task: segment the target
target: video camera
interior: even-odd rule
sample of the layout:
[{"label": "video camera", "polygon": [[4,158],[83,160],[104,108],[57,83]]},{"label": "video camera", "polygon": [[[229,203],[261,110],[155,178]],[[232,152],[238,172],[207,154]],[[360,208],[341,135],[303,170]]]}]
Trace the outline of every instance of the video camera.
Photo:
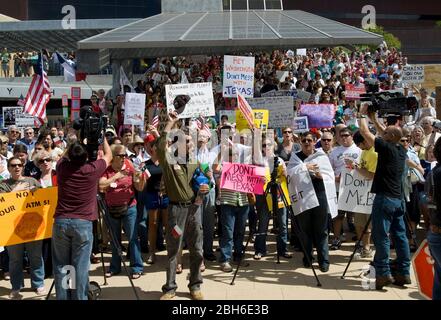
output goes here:
[{"label": "video camera", "polygon": [[418,103],[415,97],[405,97],[402,93],[398,92],[391,92],[387,91],[379,92],[379,86],[378,81],[369,79],[365,81],[366,93],[360,95],[362,102],[370,102],[368,110],[370,113],[377,112],[380,117],[383,117],[387,115],[399,115],[401,116],[408,115],[415,112],[417,107]]},{"label": "video camera", "polygon": [[95,161],[97,158],[98,147],[104,140],[103,130],[107,127],[108,121],[107,116],[101,115],[93,111],[92,106],[83,106],[80,111],[79,119],[76,119],[73,123],[73,128],[76,130],[80,130],[80,142],[84,144],[84,139],[88,140],[85,146],[88,153],[88,157],[89,161]]}]

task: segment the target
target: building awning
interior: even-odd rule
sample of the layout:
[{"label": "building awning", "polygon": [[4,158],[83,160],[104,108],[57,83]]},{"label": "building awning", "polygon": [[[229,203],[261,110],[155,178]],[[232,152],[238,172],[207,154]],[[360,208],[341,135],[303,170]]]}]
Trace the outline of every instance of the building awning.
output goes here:
[{"label": "building awning", "polygon": [[264,50],[278,48],[282,49],[363,44],[379,45],[383,40],[382,36],[302,11],[293,10],[291,11],[239,11],[194,13],[190,12],[178,13],[164,13],[134,22],[122,27],[79,41],[78,45],[79,49],[110,49],[111,58],[127,58],[201,54],[215,54]]},{"label": "building awning", "polygon": [[52,51],[73,51],[77,50],[77,42],[92,36],[123,26],[127,25],[135,21],[139,21],[139,19],[81,19],[76,21],[75,29],[64,29],[61,20],[18,21],[10,22],[0,22],[0,42],[2,47],[7,47],[9,52],[29,51],[45,49]]}]

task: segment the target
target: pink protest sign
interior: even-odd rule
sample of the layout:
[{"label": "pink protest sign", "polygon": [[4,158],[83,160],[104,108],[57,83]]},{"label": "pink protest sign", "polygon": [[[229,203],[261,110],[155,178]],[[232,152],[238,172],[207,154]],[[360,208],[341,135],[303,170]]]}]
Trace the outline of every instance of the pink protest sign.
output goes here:
[{"label": "pink protest sign", "polygon": [[360,98],[360,94],[365,94],[366,92],[366,90],[364,84],[354,85],[356,84],[346,84],[345,86],[346,98],[349,100],[359,100]]},{"label": "pink protest sign", "polygon": [[265,181],[265,168],[257,166],[237,163],[230,163],[226,162],[223,163],[221,180],[220,188],[225,189],[242,192],[248,193],[252,193],[262,195],[264,191],[263,189]]}]

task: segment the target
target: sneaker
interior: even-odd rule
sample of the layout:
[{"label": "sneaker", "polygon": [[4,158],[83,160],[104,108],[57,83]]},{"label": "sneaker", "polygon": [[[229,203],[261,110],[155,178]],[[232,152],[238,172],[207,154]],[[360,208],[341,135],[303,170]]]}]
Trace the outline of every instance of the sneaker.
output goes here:
[{"label": "sneaker", "polygon": [[9,272],[5,272],[3,276],[5,278],[3,279],[9,281],[10,280],[10,276]]},{"label": "sneaker", "polygon": [[224,272],[232,272],[233,269],[229,262],[224,262],[222,263],[221,264],[221,270]]},{"label": "sneaker", "polygon": [[14,300],[18,300],[22,298],[22,295],[20,294],[20,290],[12,290],[9,295],[9,298]]},{"label": "sneaker", "polygon": [[330,245],[330,250],[336,250],[340,249],[341,245],[341,243],[342,243],[340,239],[334,239],[332,242],[331,247]]},{"label": "sneaker", "polygon": [[170,300],[174,298],[176,294],[174,293],[176,292],[167,292],[163,294],[160,298],[160,300]]},{"label": "sneaker", "polygon": [[190,293],[192,300],[204,300],[203,293],[202,295],[201,290],[191,290]]},{"label": "sneaker", "polygon": [[156,256],[155,254],[151,254],[147,260],[147,264],[151,264],[150,265],[154,264],[156,260]]},{"label": "sneaker", "polygon": [[387,286],[393,283],[394,283],[394,278],[390,275],[386,276],[377,276],[376,279],[376,290],[382,290],[384,286]]},{"label": "sneaker", "polygon": [[35,291],[37,295],[46,295],[47,293],[47,292],[44,286],[37,288]]},{"label": "sneaker", "polygon": [[363,249],[362,251],[361,258],[364,259],[369,259],[373,257],[374,255],[373,251],[370,249]]},{"label": "sneaker", "polygon": [[319,266],[319,270],[324,273],[328,272],[329,270],[329,264],[324,264]]},{"label": "sneaker", "polygon": [[411,284],[411,279],[409,275],[401,275],[397,274],[394,276],[394,280],[393,284],[399,286],[403,286],[407,284]]}]

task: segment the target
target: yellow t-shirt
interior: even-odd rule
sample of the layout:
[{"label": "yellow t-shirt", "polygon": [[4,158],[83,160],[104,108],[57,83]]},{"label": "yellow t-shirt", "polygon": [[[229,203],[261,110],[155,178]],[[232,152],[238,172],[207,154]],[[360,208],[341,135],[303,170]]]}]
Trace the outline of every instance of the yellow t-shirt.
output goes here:
[{"label": "yellow t-shirt", "polygon": [[368,150],[363,150],[361,154],[360,163],[360,167],[365,169],[372,173],[375,173],[378,159],[378,155],[375,151],[374,147],[373,147]]}]

